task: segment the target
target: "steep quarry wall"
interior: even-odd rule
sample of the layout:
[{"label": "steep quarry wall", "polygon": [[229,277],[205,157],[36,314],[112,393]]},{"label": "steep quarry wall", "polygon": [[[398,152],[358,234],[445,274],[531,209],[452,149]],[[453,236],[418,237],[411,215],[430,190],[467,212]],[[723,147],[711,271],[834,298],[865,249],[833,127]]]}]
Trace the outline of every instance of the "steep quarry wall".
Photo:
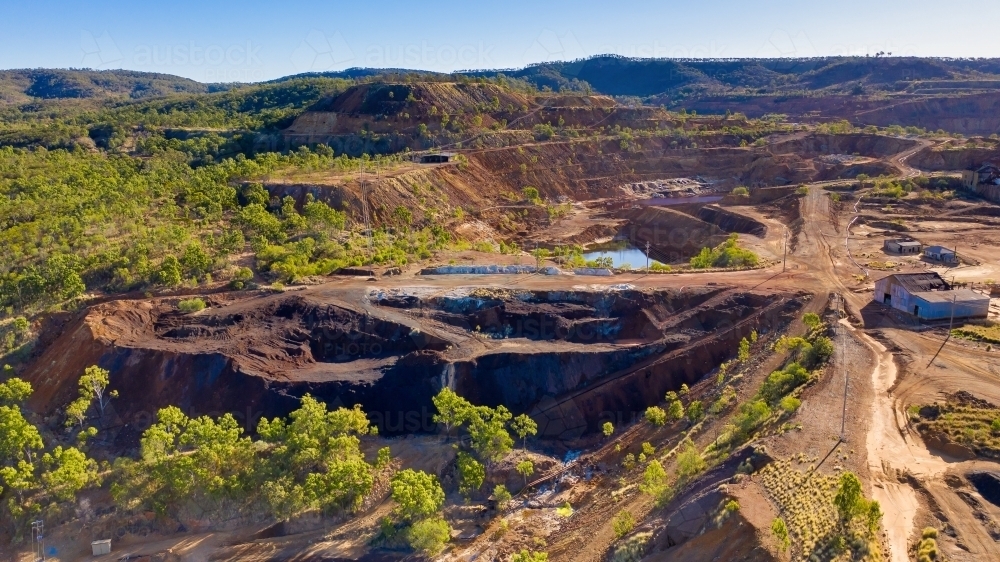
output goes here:
[{"label": "steep quarry wall", "polygon": [[719,286],[671,291],[468,292],[425,299],[413,294],[389,293],[376,289],[351,305],[331,289],[318,288],[290,294],[214,296],[210,308],[196,314],[179,314],[170,301],[115,301],[96,306],[52,338],[26,372],[36,390],[29,407],[61,424],[62,409],[75,396],[77,381],[85,368],[93,363],[111,371],[110,387],[121,394],[100,424],[121,448],[132,448],[159,408],[175,404],[190,415],[233,413],[252,432],[260,418],[287,415],[307,392],[333,405],[361,404],[374,422],[387,434],[434,431],[432,397],[446,384],[477,403],[506,406],[516,413],[527,412],[543,422],[544,436],[554,437],[594,430],[602,415],[631,415],[660,400],[664,392],[695,381],[734,353],[739,339],[753,330],[774,329],[789,319],[789,310],[800,305],[793,295],[739,291]]},{"label": "steep quarry wall", "polygon": [[617,426],[638,420],[646,407],[661,402],[666,391],[677,390],[683,384],[693,385],[724,361],[732,358],[740,338],[747,337],[754,330],[765,333],[786,325],[803,304],[796,299],[768,297],[758,301],[759,296],[741,296],[727,300],[722,308],[729,307],[721,316],[702,316],[699,320],[715,327],[707,337],[699,339],[697,345],[692,341],[685,345],[573,391],[567,396],[549,400],[541,400],[531,411],[532,417],[539,423],[540,434],[567,438],[589,432],[598,431],[603,422],[611,421]]},{"label": "steep quarry wall", "polygon": [[687,214],[665,207],[654,207],[650,206],[623,211],[620,216],[629,220],[622,233],[637,247],[645,247],[648,242],[656,259],[669,263],[685,259],[697,253],[704,247],[718,245],[726,239],[727,233],[720,227]]},{"label": "steep quarry wall", "polygon": [[1000,93],[993,92],[980,94],[948,96],[919,96],[901,103],[893,103],[857,114],[852,121],[885,126],[897,124],[918,126],[930,130],[942,129],[946,131],[974,135],[987,135],[1000,132]]},{"label": "steep quarry wall", "polygon": [[[510,194],[519,194],[524,186],[535,186],[546,200],[556,201],[564,199],[582,201],[598,198],[622,196],[621,185],[650,179],[688,178],[697,175],[717,180],[722,189],[745,183],[771,185],[783,174],[797,181],[808,179],[787,166],[776,166],[768,154],[744,148],[680,149],[671,147],[668,139],[644,139],[641,151],[622,151],[617,141],[583,141],[547,143],[527,146],[491,149],[466,153],[468,164],[417,167],[387,174],[378,184],[370,185],[375,224],[382,224],[397,205],[411,209],[416,225],[441,212],[449,214],[459,205],[466,210],[494,208]],[[308,194],[347,211],[359,220],[361,211],[360,185],[354,177],[319,183],[285,181],[266,184],[272,196],[290,195],[300,201]]]},{"label": "steep quarry wall", "polygon": [[926,148],[918,152],[908,159],[907,163],[919,169],[930,172],[941,171],[955,171],[976,168],[987,162],[1000,161],[1000,149],[993,147],[963,147],[959,148]]},{"label": "steep quarry wall", "polygon": [[796,154],[804,158],[809,158],[825,155],[836,154],[855,155],[879,158],[888,157],[918,145],[916,141],[912,140],[866,133],[856,133],[854,134],[810,134],[805,136],[791,138],[772,143],[768,145],[769,150],[776,154]]},{"label": "steep quarry wall", "polygon": [[707,96],[697,100],[685,101],[685,106],[701,113],[723,113],[727,110],[741,112],[753,117],[774,113],[786,114],[807,122],[828,121],[832,118],[845,119],[856,125],[888,126],[892,125],[915,126],[930,130],[942,130],[970,135],[988,135],[1000,131],[1000,93],[992,92],[977,94],[928,95],[901,95],[883,99],[870,99],[863,96],[844,95],[776,96]]},{"label": "steep quarry wall", "polygon": [[751,234],[760,237],[765,237],[767,230],[766,225],[755,219],[715,206],[709,205],[699,209],[696,216],[703,221],[710,224],[716,225],[724,231],[730,233],[734,232],[746,234]]},{"label": "steep quarry wall", "polygon": [[[762,204],[793,193],[800,183],[867,173],[872,176],[893,171],[890,165],[876,161],[831,166],[791,152],[799,141],[779,141],[775,146],[750,147],[678,148],[668,137],[643,138],[623,151],[620,141],[612,139],[580,139],[463,151],[464,162],[439,165],[406,164],[387,171],[378,183],[370,183],[373,222],[377,225],[388,223],[392,210],[401,205],[411,211],[415,225],[430,225],[437,217],[454,215],[459,206],[467,213],[478,210],[477,218],[498,229],[505,238],[516,237],[522,228],[528,231],[549,221],[544,208],[528,209],[532,216],[517,221],[519,229],[503,225],[512,197],[516,200],[525,186],[535,186],[546,201],[585,201],[597,198],[621,198],[621,185],[658,180],[699,177],[713,182],[713,188],[725,193],[738,185],[751,186],[750,199],[725,197],[721,204]],[[352,175],[333,175],[324,179],[321,173],[311,173],[307,177],[275,179],[265,185],[274,197],[292,196],[301,204],[309,194],[361,220],[361,185]],[[877,135],[822,135],[804,140],[814,155],[860,150],[872,154],[891,153],[906,146],[908,142]]]}]

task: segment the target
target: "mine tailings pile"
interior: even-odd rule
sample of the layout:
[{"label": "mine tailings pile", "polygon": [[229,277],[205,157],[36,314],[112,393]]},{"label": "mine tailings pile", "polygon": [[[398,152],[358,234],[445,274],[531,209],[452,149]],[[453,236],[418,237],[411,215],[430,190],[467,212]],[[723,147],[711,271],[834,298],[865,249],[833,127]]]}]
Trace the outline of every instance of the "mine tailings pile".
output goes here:
[{"label": "mine tailings pile", "polygon": [[539,422],[541,437],[573,437],[596,430],[605,421],[625,422],[682,384],[692,384],[736,353],[739,340],[755,330],[765,333],[785,325],[802,305],[799,295],[711,286],[679,290],[521,291],[466,290],[432,297],[371,289],[360,305],[349,304],[322,286],[290,294],[246,294],[216,298],[208,309],[196,314],[181,314],[166,300],[110,302],[94,306],[41,349],[28,373],[36,389],[30,407],[46,416],[56,414],[73,398],[80,374],[93,363],[111,371],[111,387],[120,393],[104,423],[119,448],[131,448],[159,408],[175,404],[190,415],[233,413],[252,431],[261,416],[283,416],[298,407],[299,398],[308,392],[332,405],[361,405],[386,434],[433,431],[431,398],[446,384],[476,404],[507,406],[514,413],[527,412]]}]

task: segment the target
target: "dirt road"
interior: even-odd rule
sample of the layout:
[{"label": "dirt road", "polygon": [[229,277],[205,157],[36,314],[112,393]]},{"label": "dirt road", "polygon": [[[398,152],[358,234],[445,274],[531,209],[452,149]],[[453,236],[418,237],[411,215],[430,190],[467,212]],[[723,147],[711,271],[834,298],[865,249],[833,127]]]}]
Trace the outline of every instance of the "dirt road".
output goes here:
[{"label": "dirt road", "polygon": [[907,484],[899,483],[896,475],[897,471],[905,470],[925,478],[933,478],[947,470],[948,464],[940,458],[932,456],[921,444],[910,441],[900,429],[899,415],[889,392],[896,380],[897,370],[893,357],[882,344],[867,335],[856,330],[846,322],[842,322],[850,330],[876,354],[877,362],[871,373],[871,383],[875,391],[875,400],[866,444],[874,499],[879,501],[885,514],[883,521],[893,562],[906,562],[908,558],[908,539],[912,533],[919,504],[916,492]]}]

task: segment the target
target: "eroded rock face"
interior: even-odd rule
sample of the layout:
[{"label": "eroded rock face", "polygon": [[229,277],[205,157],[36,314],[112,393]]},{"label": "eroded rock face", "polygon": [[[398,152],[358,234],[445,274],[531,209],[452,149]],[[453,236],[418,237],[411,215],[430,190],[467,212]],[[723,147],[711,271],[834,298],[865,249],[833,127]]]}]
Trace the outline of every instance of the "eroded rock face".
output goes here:
[{"label": "eroded rock face", "polygon": [[121,393],[104,422],[122,447],[133,445],[160,407],[176,405],[190,415],[234,413],[252,432],[261,416],[287,415],[307,392],[334,406],[361,404],[382,431],[390,434],[433,431],[431,397],[447,384],[476,404],[505,405],[515,413],[527,412],[539,421],[542,437],[572,438],[597,429],[603,421],[624,422],[684,383],[691,384],[735,352],[738,340],[754,329],[765,331],[784,323],[799,306],[793,295],[743,291],[717,286],[671,291],[551,291],[457,290],[439,296],[410,291],[356,290],[352,293],[320,286],[291,294],[265,294],[213,297],[208,310],[182,315],[170,300],[118,301],[97,305],[51,340],[27,372],[36,390],[31,407],[46,414],[56,413],[75,395],[77,381],[86,366],[96,364],[111,371],[111,387]]}]

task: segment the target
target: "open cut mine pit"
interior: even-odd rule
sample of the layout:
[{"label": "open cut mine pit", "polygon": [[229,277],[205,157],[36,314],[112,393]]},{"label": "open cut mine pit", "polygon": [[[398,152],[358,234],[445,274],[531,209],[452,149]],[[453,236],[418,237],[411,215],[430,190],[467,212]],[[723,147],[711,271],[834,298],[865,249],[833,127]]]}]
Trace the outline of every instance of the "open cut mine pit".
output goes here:
[{"label": "open cut mine pit", "polygon": [[232,412],[252,430],[260,416],[287,415],[307,392],[331,404],[360,404],[382,431],[389,434],[433,431],[431,397],[446,385],[476,404],[507,406],[515,414],[526,412],[539,422],[541,437],[575,438],[595,429],[604,421],[625,422],[684,383],[693,384],[735,353],[738,341],[755,329],[763,333],[783,326],[802,305],[798,294],[755,291],[717,285],[673,290],[639,290],[626,286],[600,290],[576,289],[554,291],[495,288],[459,288],[437,293],[425,287],[344,291],[321,287],[288,293],[216,298],[208,309],[195,314],[180,314],[170,300],[117,301],[95,306],[83,317],[67,324],[42,353],[33,380],[38,408],[53,411],[70,400],[83,367],[94,363],[110,370],[112,387],[118,389],[116,445],[131,447],[156,410],[174,403],[190,414]]}]

